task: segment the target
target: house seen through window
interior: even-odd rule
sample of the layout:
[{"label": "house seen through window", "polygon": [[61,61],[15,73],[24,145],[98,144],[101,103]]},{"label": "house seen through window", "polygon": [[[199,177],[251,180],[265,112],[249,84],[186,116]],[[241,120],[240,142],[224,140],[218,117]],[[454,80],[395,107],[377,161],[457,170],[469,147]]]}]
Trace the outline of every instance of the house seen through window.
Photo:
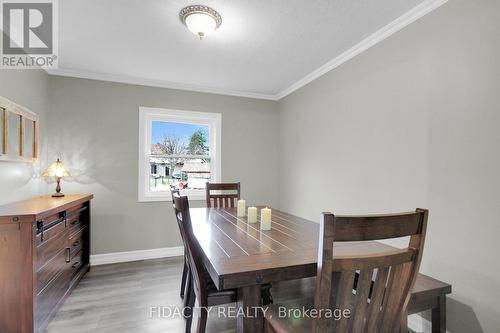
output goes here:
[{"label": "house seen through window", "polygon": [[211,180],[210,135],[209,126],[198,124],[192,124],[158,121],[153,121],[151,129],[151,141],[149,161],[151,168],[151,172],[149,178],[149,185],[150,191],[155,192],[169,191],[171,186],[181,189],[203,190],[207,181]]}]

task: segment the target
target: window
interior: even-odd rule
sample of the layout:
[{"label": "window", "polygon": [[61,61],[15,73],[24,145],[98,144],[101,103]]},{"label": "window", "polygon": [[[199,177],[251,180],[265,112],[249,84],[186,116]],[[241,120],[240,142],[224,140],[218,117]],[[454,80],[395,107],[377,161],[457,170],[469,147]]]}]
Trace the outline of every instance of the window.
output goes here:
[{"label": "window", "polygon": [[162,201],[171,200],[170,191],[171,186],[178,187],[183,195],[188,195],[191,200],[205,200],[205,182],[220,182],[220,170],[221,114],[140,107],[139,130],[139,201]]}]

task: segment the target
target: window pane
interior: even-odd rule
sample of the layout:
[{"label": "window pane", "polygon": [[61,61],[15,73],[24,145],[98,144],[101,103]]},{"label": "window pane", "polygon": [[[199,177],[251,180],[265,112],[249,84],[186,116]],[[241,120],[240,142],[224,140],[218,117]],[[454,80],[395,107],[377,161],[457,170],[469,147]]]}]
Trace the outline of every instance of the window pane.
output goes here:
[{"label": "window pane", "polygon": [[157,121],[153,121],[152,125],[150,155],[149,159],[150,167],[150,190],[155,192],[162,191],[167,191],[173,186],[183,189],[205,189],[205,183],[211,179],[210,150],[209,144],[210,140],[209,127],[205,125],[189,124]]}]

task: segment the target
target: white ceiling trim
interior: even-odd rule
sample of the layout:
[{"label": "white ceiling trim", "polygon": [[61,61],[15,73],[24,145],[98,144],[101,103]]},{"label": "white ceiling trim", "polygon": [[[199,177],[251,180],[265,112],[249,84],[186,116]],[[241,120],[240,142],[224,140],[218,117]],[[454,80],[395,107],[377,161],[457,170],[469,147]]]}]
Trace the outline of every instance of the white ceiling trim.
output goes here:
[{"label": "white ceiling trim", "polygon": [[377,31],[343,53],[299,80],[287,88],[276,94],[267,94],[214,88],[189,84],[171,82],[111,74],[80,71],[65,69],[55,69],[47,70],[48,74],[52,75],[81,78],[130,84],[173,89],[208,93],[251,98],[276,101],[281,99],[348,61],[424,16],[448,2],[448,0],[426,0],[420,4]]},{"label": "white ceiling trim", "polygon": [[414,22],[415,21],[448,2],[448,0],[426,0],[406,13],[374,33],[343,53],[307,75],[279,93],[275,95],[277,101],[306,85],[316,79],[346,62],[375,45]]},{"label": "white ceiling trim", "polygon": [[99,73],[83,71],[79,71],[66,69],[48,69],[47,73],[51,75],[80,78],[129,84],[136,85],[155,87],[198,92],[234,96],[268,100],[276,100],[276,95],[248,92],[235,90],[221,89],[195,85],[156,80],[127,76],[103,73]]}]

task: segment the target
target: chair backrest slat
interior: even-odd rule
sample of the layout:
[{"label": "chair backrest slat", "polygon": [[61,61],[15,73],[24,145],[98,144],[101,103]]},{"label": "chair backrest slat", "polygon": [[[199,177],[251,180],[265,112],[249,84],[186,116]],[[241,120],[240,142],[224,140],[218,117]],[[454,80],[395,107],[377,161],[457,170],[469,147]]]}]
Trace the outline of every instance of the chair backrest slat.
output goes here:
[{"label": "chair backrest slat", "polygon": [[390,267],[382,267],[377,270],[377,273],[372,285],[370,296],[370,303],[367,312],[367,320],[366,325],[365,332],[375,332],[377,326],[381,319],[382,310],[381,312],[382,301],[385,293],[387,280],[388,279]]},{"label": "chair backrest slat", "polygon": [[240,198],[240,183],[210,183],[206,182],[206,203],[208,208],[233,208],[237,206],[237,202]]},{"label": "chair backrest slat", "polygon": [[351,322],[352,328],[351,326],[350,332],[363,332],[364,326],[367,310],[369,304],[368,301],[374,269],[367,269],[365,270],[361,270],[359,276],[356,287],[356,291],[354,309],[355,307],[356,311]]},{"label": "chair backrest slat", "polygon": [[395,250],[389,253],[381,253],[380,255],[376,255],[368,257],[355,257],[339,258],[334,260],[333,265],[333,271],[358,270],[362,270],[393,266],[394,265],[401,264],[412,260],[416,255],[416,250],[410,248],[410,249]]},{"label": "chair backrest slat", "polygon": [[[347,309],[351,308],[353,293],[352,294],[354,281],[355,271],[347,271],[342,273],[337,272],[333,277],[339,280],[337,288],[336,303],[334,299],[335,308],[340,309]],[[340,320],[332,323],[336,324],[333,332],[347,332],[349,322],[344,320]],[[331,331],[330,325],[327,331]]]},{"label": "chair backrest slat", "polygon": [[409,236],[420,233],[421,222],[418,214],[412,213],[406,213],[387,215],[357,216],[335,216],[335,241],[361,241],[376,240],[394,238]]},{"label": "chair backrest slat", "polygon": [[[318,270],[315,305],[318,310],[329,309],[350,310],[350,317],[337,320],[321,317],[313,321],[313,333],[332,331],[337,333],[358,332],[382,333],[389,332],[399,332],[421,261],[426,231],[428,210],[417,209],[415,212],[389,215],[365,216],[335,216],[330,213],[323,213],[320,231],[320,244],[318,252]],[[335,257],[334,241],[370,241],[401,237],[410,236],[408,247],[404,249],[396,249],[367,256]]]}]

